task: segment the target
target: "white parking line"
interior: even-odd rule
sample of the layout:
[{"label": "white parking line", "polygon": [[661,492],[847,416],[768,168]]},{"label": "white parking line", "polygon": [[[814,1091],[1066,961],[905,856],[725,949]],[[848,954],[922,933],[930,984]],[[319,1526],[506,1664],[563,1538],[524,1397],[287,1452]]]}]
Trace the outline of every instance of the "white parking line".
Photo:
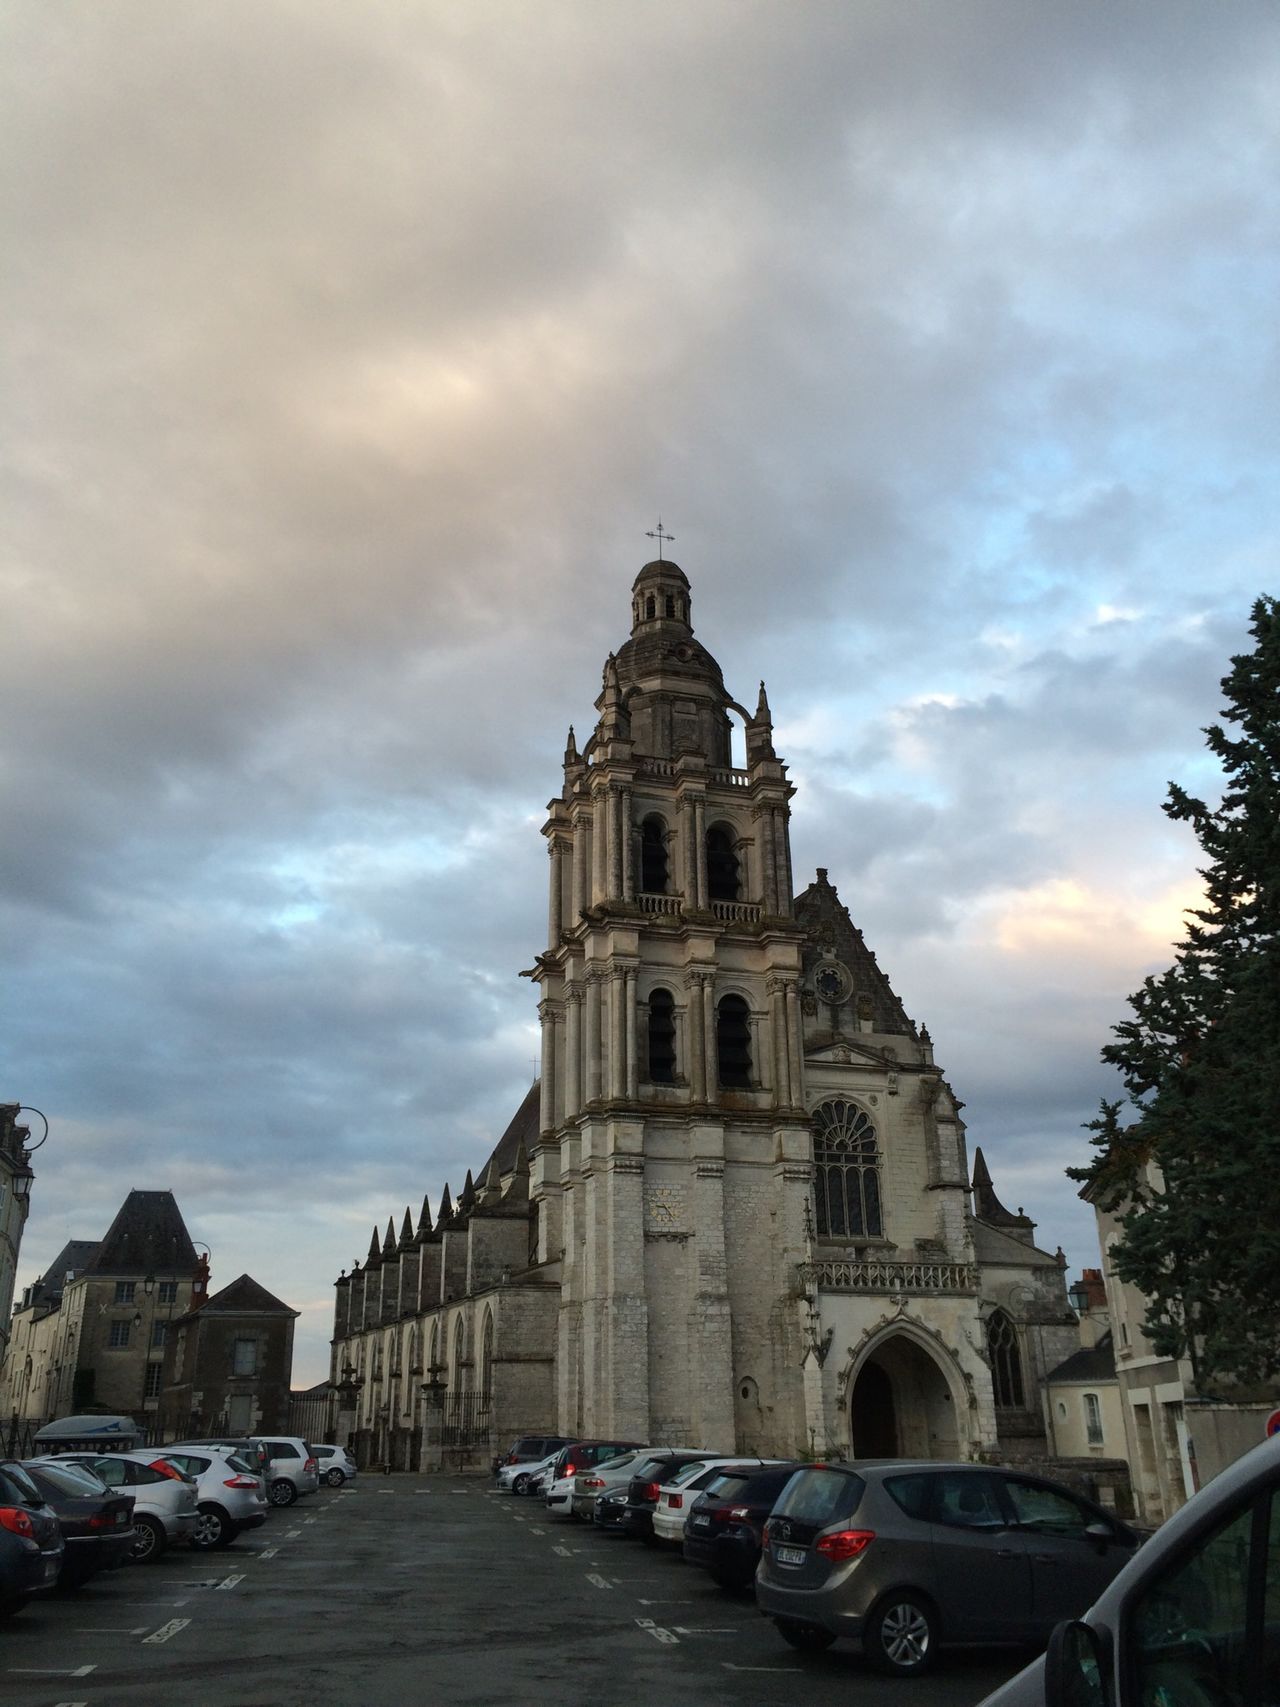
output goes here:
[{"label": "white parking line", "polygon": [[35,1675],[81,1677],[88,1675],[96,1669],[96,1665],[85,1665],[75,1669],[61,1668],[52,1669],[46,1668],[8,1668],[9,1675]]},{"label": "white parking line", "polygon": [[68,1701],[64,1702],[55,1703],[53,1707],[90,1707],[90,1703],[83,1701],[77,1701],[75,1702]]},{"label": "white parking line", "polygon": [[184,1618],[170,1620],[144,1639],[144,1645],[164,1643],[189,1625],[190,1619]]},{"label": "white parking line", "polygon": [[611,1590],[615,1586],[605,1578],[597,1573],[587,1573],[587,1580],[597,1587],[601,1589]]},{"label": "white parking line", "polygon": [[239,1573],[230,1575],[215,1585],[218,1590],[227,1590],[233,1588],[243,1580],[243,1573]]},{"label": "white parking line", "polygon": [[764,1672],[776,1674],[782,1673],[791,1674],[798,1672],[800,1668],[785,1666],[770,1667],[766,1666],[741,1666],[731,1662],[721,1662],[723,1668],[739,1672]]},{"label": "white parking line", "polygon": [[539,1527],[531,1527],[530,1532],[533,1535],[541,1536],[545,1534],[545,1530]]},{"label": "white parking line", "polygon": [[284,1539],[290,1540],[300,1538],[301,1534],[301,1529],[295,1529],[285,1533]]},{"label": "white parking line", "polygon": [[260,1552],[256,1556],[263,1559],[268,1559],[276,1556],[279,1548],[271,1547]]},{"label": "white parking line", "polygon": [[657,1625],[652,1619],[638,1618],[635,1621],[637,1625],[662,1643],[670,1645],[679,1645],[679,1639],[672,1631]]},{"label": "white parking line", "polygon": [[116,1627],[76,1627],[76,1633],[102,1633],[136,1635],[143,1635],[151,1627],[145,1626],[131,1628]]},{"label": "white parking line", "polygon": [[679,1635],[693,1635],[727,1633],[739,1633],[740,1626],[724,1627],[691,1627],[674,1626],[672,1627]]},{"label": "white parking line", "polygon": [[559,1545],[553,1546],[553,1552],[560,1556],[567,1558],[573,1557],[570,1551],[567,1547]]}]

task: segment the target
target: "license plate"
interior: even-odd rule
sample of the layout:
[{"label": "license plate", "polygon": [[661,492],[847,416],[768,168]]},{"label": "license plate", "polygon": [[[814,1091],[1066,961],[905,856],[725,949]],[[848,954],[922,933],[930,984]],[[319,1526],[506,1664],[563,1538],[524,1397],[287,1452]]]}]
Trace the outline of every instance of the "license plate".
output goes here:
[{"label": "license plate", "polygon": [[798,1548],[783,1546],[775,1546],[774,1551],[778,1563],[786,1565],[802,1565],[806,1558],[806,1550]]},{"label": "license plate", "polygon": [[44,1564],[42,1572],[42,1583],[47,1584],[55,1581],[60,1570],[60,1561],[55,1559]]}]

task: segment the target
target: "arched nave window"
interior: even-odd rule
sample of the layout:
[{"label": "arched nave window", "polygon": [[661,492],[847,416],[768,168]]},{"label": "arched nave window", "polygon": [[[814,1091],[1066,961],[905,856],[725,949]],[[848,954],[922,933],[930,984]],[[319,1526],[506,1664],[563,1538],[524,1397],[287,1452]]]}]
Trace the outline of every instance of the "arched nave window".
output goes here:
[{"label": "arched nave window", "polygon": [[708,897],[713,900],[734,901],[740,899],[741,889],[739,860],[734,848],[733,838],[729,830],[721,826],[713,826],[706,833],[706,861]]},{"label": "arched nave window", "polygon": [[1012,1320],[1004,1310],[996,1309],[991,1314],[986,1323],[987,1348],[991,1366],[995,1405],[1000,1408],[1023,1408],[1025,1402],[1021,1358],[1016,1329]]},{"label": "arched nave window", "polygon": [[676,1065],[674,1002],[671,991],[659,987],[651,992],[648,1003],[648,1076],[651,1082],[666,1084],[674,1082]]},{"label": "arched nave window", "polygon": [[662,818],[656,815],[649,815],[643,822],[641,830],[641,888],[644,893],[667,893],[669,880],[669,866],[665,824]]},{"label": "arched nave window", "polygon": [[877,1135],[873,1124],[865,1111],[842,1099],[833,1099],[820,1104],[813,1114],[815,1181],[815,1218],[818,1237],[880,1237],[883,1232]]},{"label": "arched nave window", "polygon": [[494,1344],[494,1322],[492,1312],[486,1311],[483,1328],[481,1346],[481,1359],[479,1389],[482,1394],[489,1395],[492,1389],[492,1371]]},{"label": "arched nave window", "polygon": [[751,1035],[750,1012],[746,1001],[737,995],[725,995],[718,1004],[716,1018],[716,1036],[719,1085],[725,1088],[750,1088],[752,1079]]},{"label": "arched nave window", "polygon": [[465,1326],[463,1318],[458,1316],[454,1332],[453,1369],[452,1373],[453,1377],[452,1384],[455,1390],[460,1390],[462,1385],[463,1366],[465,1355]]}]

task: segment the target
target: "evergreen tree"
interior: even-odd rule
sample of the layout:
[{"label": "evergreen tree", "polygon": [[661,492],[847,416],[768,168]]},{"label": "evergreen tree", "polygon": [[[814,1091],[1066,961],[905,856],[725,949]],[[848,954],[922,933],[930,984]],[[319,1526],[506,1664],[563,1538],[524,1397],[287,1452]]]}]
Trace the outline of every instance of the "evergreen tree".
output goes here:
[{"label": "evergreen tree", "polygon": [[1206,729],[1207,745],[1222,764],[1227,786],[1216,809],[1172,783],[1164,809],[1171,819],[1191,823],[1203,852],[1204,905],[1192,912],[1172,966],[1129,999],[1133,1015],[1119,1025],[1101,1057],[1121,1070],[1130,1106],[1106,1102],[1091,1127],[1099,1152],[1090,1167],[1068,1172],[1091,1185],[1090,1198],[1105,1210],[1120,1210],[1121,1238],[1112,1250],[1116,1272],[1143,1292],[1150,1304],[1145,1329],[1160,1355],[1190,1357],[1198,1388],[1261,1380],[1280,1371],[1280,600],[1263,596],[1252,610],[1253,651],[1235,657],[1223,683],[1225,724]]}]

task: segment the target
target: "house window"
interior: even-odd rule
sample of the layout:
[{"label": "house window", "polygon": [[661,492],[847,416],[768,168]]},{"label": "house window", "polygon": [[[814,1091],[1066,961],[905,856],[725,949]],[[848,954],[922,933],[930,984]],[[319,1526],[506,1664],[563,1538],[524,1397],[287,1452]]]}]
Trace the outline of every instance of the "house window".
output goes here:
[{"label": "house window", "polygon": [[1103,1431],[1100,1401],[1098,1395],[1093,1393],[1084,1393],[1083,1398],[1087,1443],[1092,1446],[1100,1446],[1103,1442]]},{"label": "house window", "polygon": [[136,1282],[130,1281],[116,1281],[115,1286],[114,1303],[119,1304],[134,1303]]},{"label": "house window", "polygon": [[711,900],[736,901],[740,896],[740,868],[730,831],[718,826],[708,830],[706,837],[706,856],[708,895]]},{"label": "house window", "polygon": [[674,1004],[671,992],[660,988],[651,992],[648,1005],[648,1041],[649,1077],[651,1082],[669,1084],[674,1082],[676,1062]]},{"label": "house window", "polygon": [[751,1037],[750,1014],[746,1001],[739,996],[729,995],[722,998],[717,1009],[716,1036],[719,1084],[724,1088],[750,1088],[752,1081]]},{"label": "house window", "polygon": [[152,1324],[151,1345],[155,1348],[164,1347],[166,1335],[166,1323],[157,1322]]},{"label": "house window", "polygon": [[157,1398],[161,1390],[161,1380],[163,1365],[159,1362],[149,1362],[147,1366],[144,1391],[145,1398]]},{"label": "house window", "polygon": [[110,1324],[109,1341],[109,1348],[118,1349],[127,1347],[129,1343],[131,1324],[127,1321],[114,1321]]},{"label": "house window", "polygon": [[170,1305],[177,1303],[178,1291],[178,1284],[176,1280],[160,1281],[158,1288],[158,1303],[162,1305]]},{"label": "house window", "polygon": [[641,890],[647,893],[667,893],[669,880],[669,867],[665,823],[660,817],[650,816],[643,821],[641,832]]},{"label": "house window", "polygon": [[987,1347],[991,1366],[995,1403],[998,1408],[1018,1409],[1025,1405],[1020,1353],[1016,1330],[1010,1317],[1002,1310],[996,1309],[987,1321]]},{"label": "house window", "polygon": [[232,1374],[238,1376],[251,1376],[257,1373],[258,1347],[257,1341],[252,1339],[237,1339],[234,1341]]},{"label": "house window", "polygon": [[879,1237],[883,1234],[877,1137],[873,1123],[863,1110],[841,1098],[821,1103],[813,1114],[815,1181],[815,1225],[819,1237]]}]

